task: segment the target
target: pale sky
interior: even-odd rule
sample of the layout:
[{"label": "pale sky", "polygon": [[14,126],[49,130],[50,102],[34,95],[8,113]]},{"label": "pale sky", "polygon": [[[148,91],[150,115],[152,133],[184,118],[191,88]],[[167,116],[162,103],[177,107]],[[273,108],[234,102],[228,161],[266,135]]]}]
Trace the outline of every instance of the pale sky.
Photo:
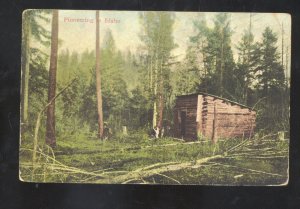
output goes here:
[{"label": "pale sky", "polygon": [[[60,10],[59,17],[59,39],[63,41],[60,46],[60,50],[67,49],[71,52],[73,51],[82,52],[87,49],[94,50],[95,46],[95,11],[81,10]],[[135,51],[141,44],[138,34],[140,33],[140,25],[138,16],[139,12],[135,11],[100,11],[100,40],[102,41],[103,36],[108,27],[112,32],[118,49],[122,51],[128,50]],[[279,13],[252,13],[252,31],[257,41],[261,40],[263,30],[268,26],[275,32],[278,34],[278,48],[281,52],[282,25],[283,23],[284,39],[284,49],[287,45],[289,48],[289,58],[290,60],[291,37],[291,19],[289,14]],[[174,40],[178,47],[172,51],[173,56],[180,55],[177,59],[182,59],[185,54],[186,48],[189,42],[189,37],[195,34],[193,27],[193,20],[195,20],[199,14],[205,14],[208,26],[213,28],[213,22],[214,16],[218,13],[210,13],[206,12],[202,13],[196,12],[175,12],[176,16],[176,20],[174,26]],[[236,46],[241,39],[244,30],[249,27],[250,13],[230,13],[231,23],[231,27],[234,32],[232,36],[232,47],[235,59],[237,58],[237,53]],[[88,22],[74,22],[73,19],[83,19]],[[109,19],[118,23],[105,23],[105,19]]]}]

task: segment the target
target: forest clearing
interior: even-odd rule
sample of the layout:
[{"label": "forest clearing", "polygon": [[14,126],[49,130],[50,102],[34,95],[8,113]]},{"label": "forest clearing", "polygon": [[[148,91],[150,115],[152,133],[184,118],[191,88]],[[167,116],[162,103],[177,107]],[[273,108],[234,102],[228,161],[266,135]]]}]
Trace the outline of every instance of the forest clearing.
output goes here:
[{"label": "forest clearing", "polygon": [[[285,185],[288,181],[290,122],[290,42],[291,19],[288,14],[248,13],[166,12],[42,10],[26,10],[23,14],[20,146],[19,157],[20,180],[30,182],[88,183],[111,184],[182,184],[219,185]],[[106,19],[119,20],[109,24]]]},{"label": "forest clearing", "polygon": [[236,139],[222,140],[216,145],[206,141],[185,142],[171,138],[149,139],[147,135],[141,133],[125,137],[103,141],[81,138],[60,140],[54,154],[49,148],[45,147],[38,151],[38,159],[33,176],[31,176],[33,167],[31,159],[32,152],[30,144],[20,150],[21,177],[28,180],[32,178],[37,182],[65,182],[70,183],[74,182],[85,183],[131,183],[172,184],[231,185],[278,185],[287,183],[288,159],[288,142],[276,139],[272,136],[267,136],[256,139],[245,139],[241,141]]}]

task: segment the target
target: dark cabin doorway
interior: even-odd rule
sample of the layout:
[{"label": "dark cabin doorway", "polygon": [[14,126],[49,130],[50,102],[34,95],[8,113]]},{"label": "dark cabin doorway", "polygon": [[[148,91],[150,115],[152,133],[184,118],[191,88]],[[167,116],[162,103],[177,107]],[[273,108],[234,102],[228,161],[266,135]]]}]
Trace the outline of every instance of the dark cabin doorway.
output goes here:
[{"label": "dark cabin doorway", "polygon": [[181,119],[180,128],[181,132],[181,136],[184,137],[185,137],[186,131],[186,113],[185,111],[181,111],[180,115]]}]

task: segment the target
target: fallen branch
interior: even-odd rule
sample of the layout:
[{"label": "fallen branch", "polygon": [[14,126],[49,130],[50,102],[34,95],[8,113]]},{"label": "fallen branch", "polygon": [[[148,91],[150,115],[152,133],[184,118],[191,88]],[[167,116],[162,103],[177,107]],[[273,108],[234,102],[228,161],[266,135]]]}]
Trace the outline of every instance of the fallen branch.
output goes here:
[{"label": "fallen branch", "polygon": [[171,180],[176,182],[176,183],[180,184],[182,183],[177,180],[173,178],[166,175],[160,173],[156,173],[156,175],[159,175]]},{"label": "fallen branch", "polygon": [[[56,160],[55,158],[45,154],[45,153],[38,151],[34,151],[42,156],[51,160],[52,160],[52,164],[48,163],[35,163],[34,165],[31,163],[20,163],[20,167],[24,167],[36,169],[37,168],[42,168],[46,166],[47,166],[49,170],[55,171],[53,170],[60,171],[60,174],[67,174],[65,173],[72,174],[82,174],[90,176],[94,176],[100,178],[107,178],[104,171],[108,169],[98,170],[96,174],[96,172],[83,170],[75,167],[68,166]],[[34,152],[33,151],[35,150],[23,148],[21,150]],[[32,169],[32,171],[31,178],[34,172]],[[34,174],[35,175],[41,175],[39,174]],[[54,174],[53,172],[50,174]],[[100,173],[101,171],[101,175]]]},{"label": "fallen branch", "polygon": [[41,117],[43,113],[52,102],[59,96],[70,86],[78,79],[76,78],[75,78],[66,86],[54,97],[50,100],[38,114],[37,120],[36,122],[34,138],[33,147],[33,152],[32,161],[33,167],[32,176],[33,176],[35,168],[34,169],[34,165],[36,161],[36,152],[38,144],[38,134],[40,125]]},{"label": "fallen branch", "polygon": [[123,175],[117,176],[109,181],[111,179],[100,179],[95,183],[123,183],[133,179],[140,179],[140,177],[146,178],[152,176],[164,173],[165,172],[170,172],[177,171],[188,168],[199,168],[203,164],[211,160],[221,158],[224,156],[222,155],[217,155],[213,156],[199,159],[195,161],[180,163],[176,163],[168,165],[164,165],[164,166],[152,169],[148,169],[151,168],[156,167],[160,164],[156,164],[152,165],[129,172]]},{"label": "fallen branch", "polygon": [[[40,125],[40,120],[41,116],[43,113],[52,102],[55,101],[58,96],[59,96],[69,87],[78,79],[76,78],[74,78],[71,82],[60,91],[56,96],[51,99],[49,103],[47,103],[44,107],[39,113],[37,119],[35,128],[34,143],[34,151],[38,150],[37,149],[38,135],[38,133]],[[33,154],[33,162],[35,162],[36,156],[35,151]]]},{"label": "fallen branch", "polygon": [[247,139],[243,141],[237,145],[233,147],[228,150],[227,151],[227,152],[231,152],[237,149],[238,148],[242,147],[240,146],[246,146],[244,145],[250,141],[251,140]]}]

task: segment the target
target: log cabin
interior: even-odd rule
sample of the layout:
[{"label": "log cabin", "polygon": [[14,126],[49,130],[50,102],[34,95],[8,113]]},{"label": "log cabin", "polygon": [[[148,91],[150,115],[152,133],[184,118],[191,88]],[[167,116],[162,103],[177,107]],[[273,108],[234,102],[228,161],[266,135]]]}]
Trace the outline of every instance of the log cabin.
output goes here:
[{"label": "log cabin", "polygon": [[184,95],[176,97],[176,101],[174,109],[174,133],[175,137],[185,139],[183,140],[190,141],[200,139],[211,140],[215,143],[218,139],[252,137],[255,126],[256,112],[251,108],[233,101],[206,93],[198,93],[196,94]]}]

